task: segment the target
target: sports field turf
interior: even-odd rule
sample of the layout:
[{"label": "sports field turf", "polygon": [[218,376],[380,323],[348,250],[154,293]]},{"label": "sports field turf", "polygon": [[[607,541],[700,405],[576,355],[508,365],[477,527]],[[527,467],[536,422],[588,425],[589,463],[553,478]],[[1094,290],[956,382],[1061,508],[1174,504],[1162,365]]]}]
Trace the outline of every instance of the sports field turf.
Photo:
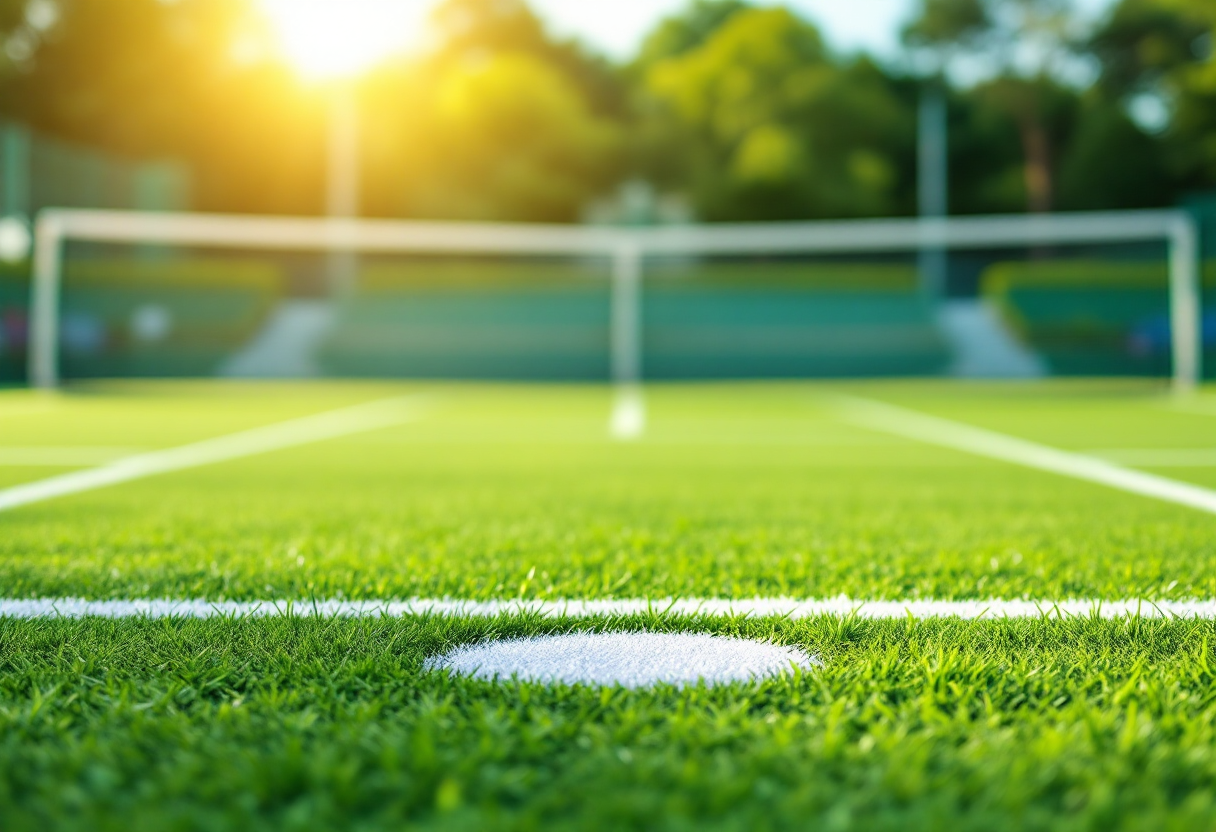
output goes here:
[{"label": "sports field turf", "polygon": [[[5,829],[352,829],[423,828],[1216,829],[1216,621],[1184,619],[867,620],[856,618],[681,617],[649,615],[591,619],[500,617],[0,620],[0,825]],[[56,396],[0,391],[0,490],[71,470],[69,450],[86,462],[176,446],[382,398],[412,396],[413,417],[401,424],[60,497],[0,513],[0,596],[8,598],[279,600],[710,598],[1001,599],[1216,599],[1216,516],[1195,509],[880,432],[851,421],[837,394],[874,399],[1059,448],[1124,460],[1177,480],[1216,488],[1216,395],[1174,400],[1156,383],[1114,382],[967,385],[940,382],[668,386],[647,389],[647,431],[635,442],[612,442],[607,429],[612,392],[604,388],[413,384],[93,384]],[[734,633],[799,645],[823,660],[819,670],[744,686],[629,691],[470,681],[423,670],[424,659],[454,645],[500,635],[639,628]]]}]

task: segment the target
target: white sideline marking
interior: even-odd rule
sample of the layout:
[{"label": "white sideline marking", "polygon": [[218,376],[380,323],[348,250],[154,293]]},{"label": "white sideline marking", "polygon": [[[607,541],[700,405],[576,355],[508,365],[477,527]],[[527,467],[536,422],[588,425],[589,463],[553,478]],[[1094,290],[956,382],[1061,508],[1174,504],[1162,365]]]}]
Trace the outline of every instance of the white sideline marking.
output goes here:
[{"label": "white sideline marking", "polygon": [[524,680],[551,684],[556,683],[639,688],[659,684],[678,686],[748,682],[821,666],[819,661],[798,648],[760,641],[698,633],[613,632],[609,633],[574,633],[461,645],[446,654],[429,658],[423,667],[490,681]]},{"label": "white sideline marking", "polygon": [[886,433],[1091,482],[1193,508],[1216,514],[1216,491],[1153,474],[1124,467],[1115,463],[1083,454],[1066,451],[971,425],[868,399],[840,396],[837,400],[846,416],[856,424]]},{"label": "white sideline marking", "polygon": [[1119,449],[1105,449],[1086,451],[1091,455],[1124,465],[1154,467],[1216,467],[1216,448],[1166,448],[1154,449],[1150,448],[1140,449],[1123,448]]},{"label": "white sideline marking", "polygon": [[142,449],[102,446],[0,446],[0,466],[61,467],[78,467],[102,464],[137,453]]},{"label": "white sideline marking", "polygon": [[73,598],[0,599],[0,618],[25,619],[95,617],[116,619],[147,618],[283,617],[289,615],[333,618],[400,617],[418,615],[460,616],[481,618],[525,614],[548,618],[640,615],[691,616],[695,615],[805,618],[854,615],[866,619],[942,618],[983,619],[1095,616],[1106,619],[1127,617],[1216,619],[1216,600],[1110,600],[1088,599],[1046,600],[991,599],[955,601],[926,599],[898,600],[863,600],[841,596],[823,599],[761,598],[743,599],[631,599],[531,601],[521,600],[472,601],[455,599],[365,600],[313,600],[215,601],[188,599],[89,600]]},{"label": "white sideline marking", "polygon": [[428,397],[413,395],[376,401],[272,424],[173,448],[130,456],[99,467],[69,473],[0,490],[0,511],[165,473],[203,466],[400,424],[418,417],[418,406]]},{"label": "white sideline marking", "polygon": [[611,437],[619,441],[631,441],[640,438],[645,429],[646,417],[645,401],[641,389],[636,385],[623,385],[616,390],[609,428]]}]

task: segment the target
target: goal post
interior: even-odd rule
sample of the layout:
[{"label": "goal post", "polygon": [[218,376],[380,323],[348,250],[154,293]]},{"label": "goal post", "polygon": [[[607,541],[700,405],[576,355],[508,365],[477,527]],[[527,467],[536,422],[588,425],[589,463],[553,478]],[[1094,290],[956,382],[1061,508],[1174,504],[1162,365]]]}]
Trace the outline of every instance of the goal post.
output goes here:
[{"label": "goal post", "polygon": [[60,297],[65,245],[70,242],[172,245],[257,250],[347,251],[374,254],[438,254],[602,257],[611,260],[610,375],[619,384],[634,384],[641,380],[644,355],[641,308],[648,257],[835,255],[1069,245],[1162,242],[1168,246],[1170,347],[1173,386],[1180,391],[1193,389],[1202,377],[1202,324],[1199,237],[1196,221],[1184,210],[1164,210],[943,218],[696,225],[638,229],[577,226],[340,219],[54,209],[41,212],[36,221],[27,372],[32,386],[53,389],[60,381],[59,339]]}]

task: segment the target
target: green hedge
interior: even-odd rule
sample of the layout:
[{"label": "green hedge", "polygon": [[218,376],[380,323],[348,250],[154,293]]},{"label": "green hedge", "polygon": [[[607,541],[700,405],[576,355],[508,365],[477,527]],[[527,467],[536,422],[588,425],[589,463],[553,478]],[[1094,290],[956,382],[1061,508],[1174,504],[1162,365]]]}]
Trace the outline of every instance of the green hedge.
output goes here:
[{"label": "green hedge", "polygon": [[880,293],[912,294],[919,290],[919,280],[916,268],[910,265],[898,264],[809,263],[792,261],[756,259],[682,264],[658,262],[648,267],[646,273],[648,281],[665,288],[685,286],[693,292],[703,288],[774,289],[815,292]]},{"label": "green hedge", "polygon": [[[133,260],[120,259],[72,260],[65,265],[61,305],[63,371],[66,377],[178,375],[208,374],[256,333],[282,292],[283,276],[277,266],[259,261],[215,259]],[[27,317],[29,292],[28,270],[11,267],[0,272],[0,316],[0,320]],[[162,339],[141,341],[133,329],[132,319],[140,308],[151,305],[164,309],[172,320],[171,328]],[[7,338],[0,356],[0,373],[9,381],[19,380],[23,373],[24,351]],[[81,324],[96,334],[95,343],[79,344]]]},{"label": "green hedge", "polygon": [[[399,292],[445,292],[532,289],[564,289],[590,282],[609,280],[612,265],[607,257],[582,260],[457,260],[440,258],[365,265],[359,271],[358,292],[378,295]],[[789,261],[756,259],[746,261],[684,262],[654,260],[644,264],[647,283],[694,287],[768,288],[815,291],[915,293],[919,287],[916,268],[900,264],[802,263]]]},{"label": "green hedge", "polygon": [[359,294],[378,295],[399,293],[508,291],[524,288],[539,290],[551,289],[560,290],[596,281],[606,281],[611,275],[608,258],[578,262],[567,260],[476,260],[441,258],[421,258],[411,261],[364,265],[360,268],[357,286]]},{"label": "green hedge", "polygon": [[[999,263],[988,268],[982,276],[981,289],[983,296],[993,302],[1009,325],[1035,350],[1045,358],[1054,372],[1064,374],[1159,374],[1169,372],[1169,350],[1161,347],[1160,330],[1169,315],[1168,265],[1163,262],[1044,261]],[[1216,290],[1216,260],[1204,264],[1203,284],[1206,291]]]}]

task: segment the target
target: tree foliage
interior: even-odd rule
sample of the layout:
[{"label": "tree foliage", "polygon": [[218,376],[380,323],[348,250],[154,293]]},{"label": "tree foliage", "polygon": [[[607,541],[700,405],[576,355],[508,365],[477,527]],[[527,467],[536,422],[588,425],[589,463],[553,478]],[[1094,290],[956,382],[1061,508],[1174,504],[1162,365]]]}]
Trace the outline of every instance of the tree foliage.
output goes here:
[{"label": "tree foliage", "polygon": [[[362,79],[357,89],[362,117],[363,211],[371,215],[576,221],[587,204],[629,178],[645,178],[664,191],[684,194],[702,219],[760,219],[901,214],[915,210],[916,91],[925,77],[948,79],[953,208],[964,212],[1130,207],[1169,204],[1186,192],[1216,187],[1216,4],[1209,0],[1119,0],[1098,24],[1085,29],[1067,0],[924,0],[903,33],[914,72],[831,51],[812,22],[787,9],[731,0],[695,0],[656,26],[630,62],[617,66],[576,43],[554,37],[523,0],[445,0],[435,12],[433,45],[423,54],[387,62]],[[199,209],[314,213],[322,209],[328,92],[299,79],[267,50],[267,33],[250,0],[0,0],[0,116],[19,119],[46,133],[131,157],[177,157],[192,165]]]},{"label": "tree foliage", "polygon": [[866,61],[839,63],[829,54],[817,30],[786,9],[751,9],[733,14],[701,44],[651,65],[646,79],[647,91],[661,104],[672,123],[670,134],[689,137],[698,153],[688,156],[685,170],[702,216],[727,219],[847,216],[889,212],[894,209],[899,125],[907,119],[885,76]]},{"label": "tree foliage", "polygon": [[446,70],[419,113],[426,128],[421,141],[415,144],[428,175],[416,175],[414,185],[405,189],[412,197],[413,214],[481,219],[512,219],[566,221],[576,219],[582,205],[608,184],[621,134],[616,122],[596,115],[570,78],[536,56],[511,50],[473,62],[463,62]]},{"label": "tree foliage", "polygon": [[904,29],[904,42],[931,60],[936,71],[950,70],[950,65],[964,57],[975,61],[982,57],[992,77],[976,87],[973,94],[985,104],[1005,112],[1013,120],[1022,146],[1023,186],[1029,211],[1051,211],[1056,197],[1056,169],[1059,141],[1053,130],[1059,95],[1059,76],[1070,53],[1068,0],[922,0],[919,16]]},{"label": "tree foliage", "polygon": [[701,45],[708,39],[733,15],[750,7],[741,0],[693,0],[681,13],[664,18],[642,43],[636,63],[645,69],[660,61],[675,57]]},{"label": "tree foliage", "polygon": [[366,140],[379,146],[373,169],[389,172],[393,186],[387,189],[368,182],[381,213],[474,219],[571,221],[579,218],[582,207],[620,176],[625,105],[623,88],[614,69],[575,44],[553,40],[527,5],[517,0],[449,0],[437,9],[438,48],[420,62],[386,69],[371,81],[374,91],[363,111],[375,115]]},{"label": "tree foliage", "polygon": [[1204,0],[1122,0],[1107,21],[1093,34],[1088,47],[1102,64],[1100,90],[1108,97],[1127,106],[1145,104],[1157,108],[1166,119],[1161,125],[1161,139],[1171,177],[1191,188],[1211,187],[1216,181],[1216,62],[1213,55],[1213,39],[1216,34],[1216,6]]}]

